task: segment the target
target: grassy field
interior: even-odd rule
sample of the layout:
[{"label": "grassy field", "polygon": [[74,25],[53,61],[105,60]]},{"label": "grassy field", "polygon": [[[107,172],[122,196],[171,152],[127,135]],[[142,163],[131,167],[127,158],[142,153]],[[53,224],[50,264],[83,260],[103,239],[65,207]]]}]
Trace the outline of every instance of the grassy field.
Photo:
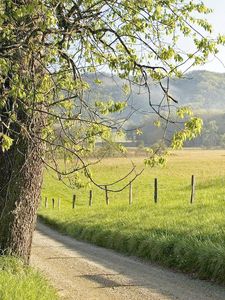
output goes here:
[{"label": "grassy field", "polygon": [[[66,233],[77,238],[87,240],[98,245],[114,249],[131,255],[135,255],[166,266],[188,272],[201,278],[225,283],[225,155],[225,151],[214,151],[184,150],[173,153],[169,158],[168,165],[164,168],[147,168],[144,172],[133,184],[133,204],[128,206],[128,188],[120,193],[109,193],[110,204],[106,207],[105,200],[105,193],[92,186],[93,192],[93,207],[88,207],[89,188],[72,191],[54,178],[52,173],[46,172],[44,182],[42,196],[56,199],[61,198],[61,208],[52,210],[49,202],[49,208],[40,208],[39,215],[45,222]],[[93,174],[97,181],[102,184],[110,182],[125,174],[130,168],[129,160],[118,158],[104,160],[100,165],[93,167]],[[196,195],[194,204],[190,204],[190,185],[192,173],[196,178]],[[159,180],[159,201],[156,205],[153,200],[153,186],[155,176]],[[143,157],[132,159],[140,171],[143,165]],[[72,209],[72,193],[77,194],[77,203],[76,208]]]},{"label": "grassy field", "polygon": [[10,257],[6,257],[0,256],[0,299],[3,300],[54,300],[58,299],[54,290],[48,284],[45,279],[40,274],[29,267],[24,267],[22,263],[18,260],[14,258]]}]

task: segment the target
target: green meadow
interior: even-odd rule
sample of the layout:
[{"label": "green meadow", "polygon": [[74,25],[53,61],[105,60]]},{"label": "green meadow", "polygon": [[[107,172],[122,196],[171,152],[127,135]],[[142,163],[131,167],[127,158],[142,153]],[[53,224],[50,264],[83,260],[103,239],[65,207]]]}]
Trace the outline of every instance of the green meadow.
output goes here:
[{"label": "green meadow", "polygon": [[[225,284],[225,150],[185,150],[172,153],[168,159],[168,165],[163,168],[147,168],[133,183],[133,203],[129,206],[129,187],[118,193],[109,192],[109,205],[107,206],[105,200],[105,191],[97,188],[93,184],[81,189],[71,189],[56,179],[54,174],[49,171],[45,172],[42,194],[42,199],[48,196],[48,208],[44,208],[44,200],[39,211],[39,216],[44,222],[69,235],[79,239],[88,241],[98,245],[116,250],[130,255],[134,255],[168,267],[190,273],[200,278],[213,280]],[[137,172],[144,168],[143,157],[130,157],[126,158],[114,158],[106,159],[99,164],[92,167],[92,172],[96,182],[104,185],[123,177],[132,167],[131,159],[136,166]],[[191,185],[191,175],[195,175],[196,180],[195,197],[194,203],[190,205]],[[158,178],[158,204],[154,203],[153,197],[154,189],[154,178]],[[132,176],[112,187],[118,189],[128,182]],[[88,206],[90,189],[93,190],[93,203],[91,207]],[[76,193],[76,207],[72,209],[72,195]],[[60,208],[56,205],[59,197],[61,199]],[[53,210],[51,200],[55,199],[55,207]]]},{"label": "green meadow", "polygon": [[23,300],[27,299],[32,300],[54,300],[58,299],[55,290],[51,287],[49,285],[45,278],[41,276],[38,272],[29,267],[25,266],[21,261],[13,257],[0,256],[0,300]]}]

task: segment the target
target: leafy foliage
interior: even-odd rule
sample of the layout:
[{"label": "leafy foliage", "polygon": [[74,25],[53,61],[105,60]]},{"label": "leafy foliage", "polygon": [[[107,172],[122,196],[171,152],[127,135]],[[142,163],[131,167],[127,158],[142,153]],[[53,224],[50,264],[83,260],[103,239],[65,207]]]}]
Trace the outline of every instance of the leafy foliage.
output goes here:
[{"label": "leafy foliage", "polygon": [[[1,43],[0,50],[0,83],[1,146],[3,151],[9,150],[12,142],[25,137],[32,141],[35,137],[45,144],[47,159],[46,164],[58,172],[59,176],[66,176],[87,167],[83,158],[93,151],[97,140],[112,142],[114,132],[122,128],[126,120],[119,121],[110,116],[113,113],[121,111],[127,106],[122,100],[103,102],[101,98],[96,100],[93,106],[83,95],[89,93],[91,86],[85,79],[85,73],[90,72],[96,75],[92,83],[102,86],[98,73],[102,68],[127,81],[123,86],[124,92],[127,97],[134,87],[148,91],[150,108],[161,118],[172,125],[171,113],[172,105],[177,103],[176,99],[169,94],[169,79],[182,76],[181,67],[185,63],[189,66],[205,63],[210,54],[217,54],[217,45],[224,42],[224,37],[213,38],[208,37],[212,30],[211,25],[201,16],[211,12],[202,2],[166,0],[168,1],[145,0],[138,3],[133,0],[112,1],[96,0],[79,1],[43,0],[26,1],[18,4],[15,0],[1,1],[0,8]],[[173,147],[181,147],[185,139],[191,139],[200,132],[200,121],[194,117],[184,122],[184,128],[175,134],[172,141]],[[151,83],[157,83],[162,93],[162,101],[156,105],[150,100]],[[181,52],[177,44],[181,38],[189,38],[193,43],[193,51],[188,53]],[[66,168],[66,160],[76,160],[76,165],[71,171]],[[64,170],[57,164],[57,156],[65,157]],[[41,119],[39,134],[33,129],[36,119]],[[89,176],[90,172],[84,172]]]}]

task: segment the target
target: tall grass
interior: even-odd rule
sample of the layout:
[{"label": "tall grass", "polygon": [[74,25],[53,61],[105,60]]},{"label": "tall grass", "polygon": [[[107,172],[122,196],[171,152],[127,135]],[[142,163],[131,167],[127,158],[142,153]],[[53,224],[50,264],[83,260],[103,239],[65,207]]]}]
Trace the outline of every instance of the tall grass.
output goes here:
[{"label": "tall grass", "polygon": [[[89,188],[72,191],[52,177],[52,173],[46,173],[43,191],[43,196],[62,198],[61,210],[41,208],[39,214],[43,220],[69,235],[92,242],[98,245],[118,250],[131,255],[135,255],[177,269],[194,274],[201,278],[214,280],[225,284],[225,171],[225,151],[195,151],[177,152],[171,156],[167,167],[163,169],[148,169],[133,183],[133,204],[128,206],[128,189],[120,193],[110,193],[110,206],[105,206],[105,193],[92,186],[94,195],[93,206],[88,208],[88,195]],[[128,161],[118,158],[112,160],[108,159],[92,169],[97,180],[104,184],[117,178],[128,171]],[[192,173],[196,176],[197,185],[195,203],[190,205],[190,185]],[[153,196],[153,180],[157,176],[159,183],[159,203],[154,205]],[[77,198],[77,207],[72,211],[72,195],[75,191]],[[142,159],[134,159],[138,169],[142,167]]]},{"label": "tall grass", "polygon": [[0,299],[3,300],[54,300],[58,299],[55,291],[38,272],[29,267],[25,267],[21,261],[13,257],[8,257],[0,256]]}]

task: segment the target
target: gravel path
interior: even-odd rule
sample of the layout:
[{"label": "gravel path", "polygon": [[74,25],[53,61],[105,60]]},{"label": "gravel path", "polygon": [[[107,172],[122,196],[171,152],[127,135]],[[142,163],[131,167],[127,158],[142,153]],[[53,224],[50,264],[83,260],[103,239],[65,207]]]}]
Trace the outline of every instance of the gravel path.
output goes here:
[{"label": "gravel path", "polygon": [[112,251],[83,242],[78,241],[55,231],[42,224],[38,224],[37,229],[34,235],[31,260],[31,264],[41,270],[47,276],[58,291],[62,299],[77,300],[115,300],[121,299],[124,300],[142,299],[155,300],[163,299],[202,300],[225,300],[225,288],[203,281],[192,279],[189,276],[171,271],[157,266],[146,263],[134,258],[130,258]]}]

